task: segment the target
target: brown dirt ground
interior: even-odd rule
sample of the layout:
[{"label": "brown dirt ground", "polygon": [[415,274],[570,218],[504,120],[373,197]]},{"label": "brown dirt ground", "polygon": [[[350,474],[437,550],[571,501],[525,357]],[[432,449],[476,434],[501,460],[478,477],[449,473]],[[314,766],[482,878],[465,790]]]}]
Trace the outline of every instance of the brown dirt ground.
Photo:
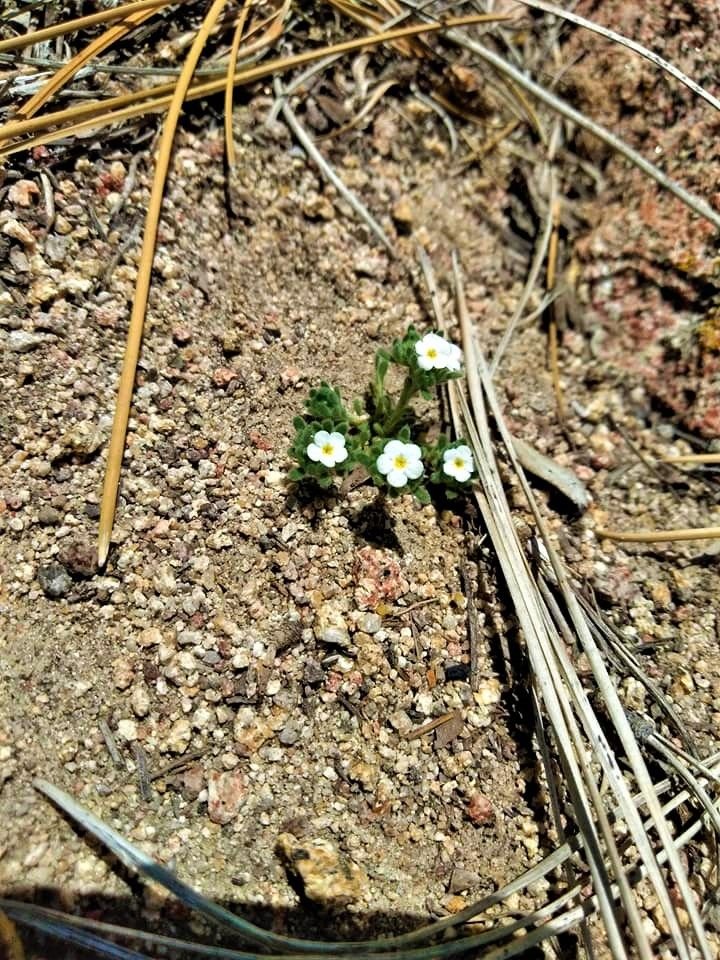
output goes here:
[{"label": "brown dirt ground", "polygon": [[[390,260],[282,133],[258,128],[271,101],[260,93],[236,111],[239,172],[226,199],[220,128],[193,115],[180,135],[163,220],[110,560],[102,575],[91,570],[98,498],[136,261],[133,231],[141,224],[150,178],[147,152],[90,141],[86,155],[54,170],[55,223],[43,228],[42,192],[26,206],[5,196],[0,226],[17,219],[29,232],[3,231],[10,304],[0,322],[0,630],[1,888],[7,895],[38,891],[67,906],[106,897],[107,916],[130,910],[128,886],[30,785],[38,775],[57,784],[204,893],[240,905],[276,929],[349,933],[409,924],[460,905],[449,894],[453,869],[469,870],[467,898],[506,883],[552,847],[529,743],[527,702],[507,685],[498,634],[514,635],[492,559],[473,518],[399,499],[378,520],[365,487],[324,502],[300,500],[284,482],[292,420],[310,386],[328,378],[348,397],[363,391],[376,349],[413,323],[432,325],[415,262],[414,243],[427,246],[450,304],[447,278],[451,248],[461,252],[471,314],[490,350],[521,292],[529,247],[517,225],[514,183],[523,161],[501,148],[483,167],[457,170],[436,115],[398,101],[383,103],[367,133],[327,148],[338,170],[393,236],[398,258]],[[715,354],[696,345],[669,350],[670,332],[642,323],[672,313],[672,331],[693,329],[709,312],[661,283],[638,252],[642,229],[621,249],[612,232],[619,203],[636,176],[594,154],[609,183],[600,201],[578,201],[581,326],[566,332],[560,353],[569,414],[563,430],[558,422],[545,356],[546,334],[536,322],[522,328],[498,377],[507,415],[515,433],[576,471],[593,495],[593,507],[581,518],[540,491],[572,575],[589,586],[680,712],[704,753],[716,748],[720,706],[717,548],[708,543],[635,547],[597,540],[593,527],[706,526],[719,523],[715,475],[658,480],[629,451],[623,433],[650,456],[693,449],[677,428],[712,438]],[[282,831],[330,839],[367,873],[361,894],[348,911],[307,916],[274,850]],[[475,692],[447,668],[469,662],[463,565],[489,586],[481,601],[480,686]],[[370,562],[387,571],[380,632],[370,634],[358,582]],[[458,709],[464,721],[450,744],[406,734],[433,716]],[[223,826],[208,818],[207,784],[220,774],[231,793],[232,818]],[[348,651],[327,648],[315,635],[329,605],[351,632]],[[154,779],[149,800],[138,795],[137,745],[154,774],[182,756],[189,765]],[[49,599],[37,578],[53,562],[71,572],[60,599]],[[583,37],[590,55],[570,75],[579,90],[603,64],[595,42]],[[652,238],[662,276],[678,277],[660,229]],[[402,199],[412,211],[412,235],[399,232],[389,213]],[[113,732],[122,760],[115,766],[102,737],[101,721]],[[619,680],[630,707],[646,706],[636,684]],[[35,336],[27,353],[9,348],[19,329]],[[148,921],[165,908],[154,891],[142,903]],[[36,180],[36,170],[18,163],[8,178]],[[493,806],[488,819],[471,816],[480,797]],[[640,361],[639,335],[647,337],[647,364]],[[518,524],[527,522],[518,493]]]}]

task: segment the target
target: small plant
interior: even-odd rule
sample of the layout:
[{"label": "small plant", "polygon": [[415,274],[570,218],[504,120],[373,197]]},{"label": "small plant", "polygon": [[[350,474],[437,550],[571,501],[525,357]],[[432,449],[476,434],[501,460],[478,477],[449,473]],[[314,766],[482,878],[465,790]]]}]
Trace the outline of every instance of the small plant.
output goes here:
[{"label": "small plant", "polygon": [[[417,396],[430,399],[432,389],[462,375],[462,351],[455,345],[433,332],[421,336],[412,325],[403,338],[394,342],[390,350],[381,349],[376,352],[373,377],[365,399],[356,399],[348,409],[338,390],[326,382],[311,391],[306,402],[306,415],[294,418],[296,433],[290,452],[297,464],[290,472],[290,479],[297,482],[313,482],[323,489],[329,489],[336,479],[362,467],[380,491],[395,495],[410,492],[422,503],[431,502],[427,484],[442,488],[451,498],[469,487],[475,467],[470,448],[461,440],[453,442],[443,435],[430,443],[422,430],[412,405]],[[405,377],[397,400],[387,391],[386,382],[391,363],[405,369]]]}]

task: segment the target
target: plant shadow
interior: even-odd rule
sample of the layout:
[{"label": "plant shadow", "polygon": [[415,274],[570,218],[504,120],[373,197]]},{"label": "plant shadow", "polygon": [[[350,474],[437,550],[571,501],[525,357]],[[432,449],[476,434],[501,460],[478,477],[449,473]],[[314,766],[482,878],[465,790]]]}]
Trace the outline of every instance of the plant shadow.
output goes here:
[{"label": "plant shadow", "polygon": [[[250,953],[263,950],[203,919],[176,900],[165,901],[160,909],[155,906],[143,909],[143,897],[138,895],[116,896],[91,893],[76,896],[58,888],[18,886],[3,890],[3,897],[101,922],[214,947],[224,947]],[[410,913],[371,911],[364,913],[349,913],[347,908],[322,909],[306,902],[294,907],[274,907],[239,901],[226,902],[222,906],[262,928],[286,936],[330,942],[334,940],[356,941],[406,933],[430,922],[428,917]],[[17,923],[17,929],[24,947],[26,960],[85,960],[98,954],[83,947],[71,945],[56,937]],[[139,956],[151,958],[160,955],[172,960],[187,956],[188,952],[150,945],[125,937],[112,939],[138,951]]]}]

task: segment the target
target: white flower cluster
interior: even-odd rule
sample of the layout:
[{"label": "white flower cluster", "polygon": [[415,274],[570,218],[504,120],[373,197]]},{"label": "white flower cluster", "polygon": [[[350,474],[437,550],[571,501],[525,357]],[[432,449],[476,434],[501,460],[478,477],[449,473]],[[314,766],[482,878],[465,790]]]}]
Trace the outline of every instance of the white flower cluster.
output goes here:
[{"label": "white flower cluster", "polygon": [[[389,485],[396,488],[404,487],[409,481],[418,479],[425,473],[421,457],[422,453],[418,445],[397,440],[390,440],[385,445],[381,454],[376,461],[378,471],[386,478]],[[347,459],[346,438],[338,432],[329,433],[323,430],[315,433],[313,440],[307,447],[308,458],[329,468],[333,468]],[[446,450],[443,455],[443,473],[461,483],[467,482],[475,469],[472,453],[467,445],[462,445]]]},{"label": "white flower cluster", "polygon": [[[391,440],[385,446],[382,453],[376,460],[378,471],[386,477],[389,485],[398,488],[405,486],[408,481],[418,479],[424,472],[420,448],[415,444],[402,442],[398,440]],[[465,444],[445,451],[443,455],[443,473],[461,483],[468,481],[475,468],[471,451]]]},{"label": "white flower cluster", "polygon": [[428,333],[415,343],[418,365],[421,369],[427,371],[435,369],[440,370],[447,370],[451,372],[459,372],[462,364],[462,352],[459,347],[434,333]]}]

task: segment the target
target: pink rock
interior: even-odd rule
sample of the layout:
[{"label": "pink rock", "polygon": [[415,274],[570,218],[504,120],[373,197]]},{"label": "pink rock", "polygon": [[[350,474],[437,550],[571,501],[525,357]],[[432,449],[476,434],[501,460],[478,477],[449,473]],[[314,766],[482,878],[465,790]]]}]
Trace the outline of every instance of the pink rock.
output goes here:
[{"label": "pink rock", "polygon": [[375,609],[381,601],[391,602],[397,599],[408,590],[408,584],[402,575],[401,569],[397,561],[389,551],[375,549],[368,546],[357,551],[353,571],[356,584],[355,596],[359,609]]},{"label": "pink rock", "polygon": [[492,803],[487,797],[480,793],[476,793],[471,796],[466,809],[467,815],[472,822],[478,824],[483,824],[495,819],[495,812]]},{"label": "pink rock", "polygon": [[212,770],[208,777],[208,814],[211,821],[223,825],[232,821],[238,814],[243,797],[246,791],[246,783],[243,774],[238,770],[222,772]]}]

